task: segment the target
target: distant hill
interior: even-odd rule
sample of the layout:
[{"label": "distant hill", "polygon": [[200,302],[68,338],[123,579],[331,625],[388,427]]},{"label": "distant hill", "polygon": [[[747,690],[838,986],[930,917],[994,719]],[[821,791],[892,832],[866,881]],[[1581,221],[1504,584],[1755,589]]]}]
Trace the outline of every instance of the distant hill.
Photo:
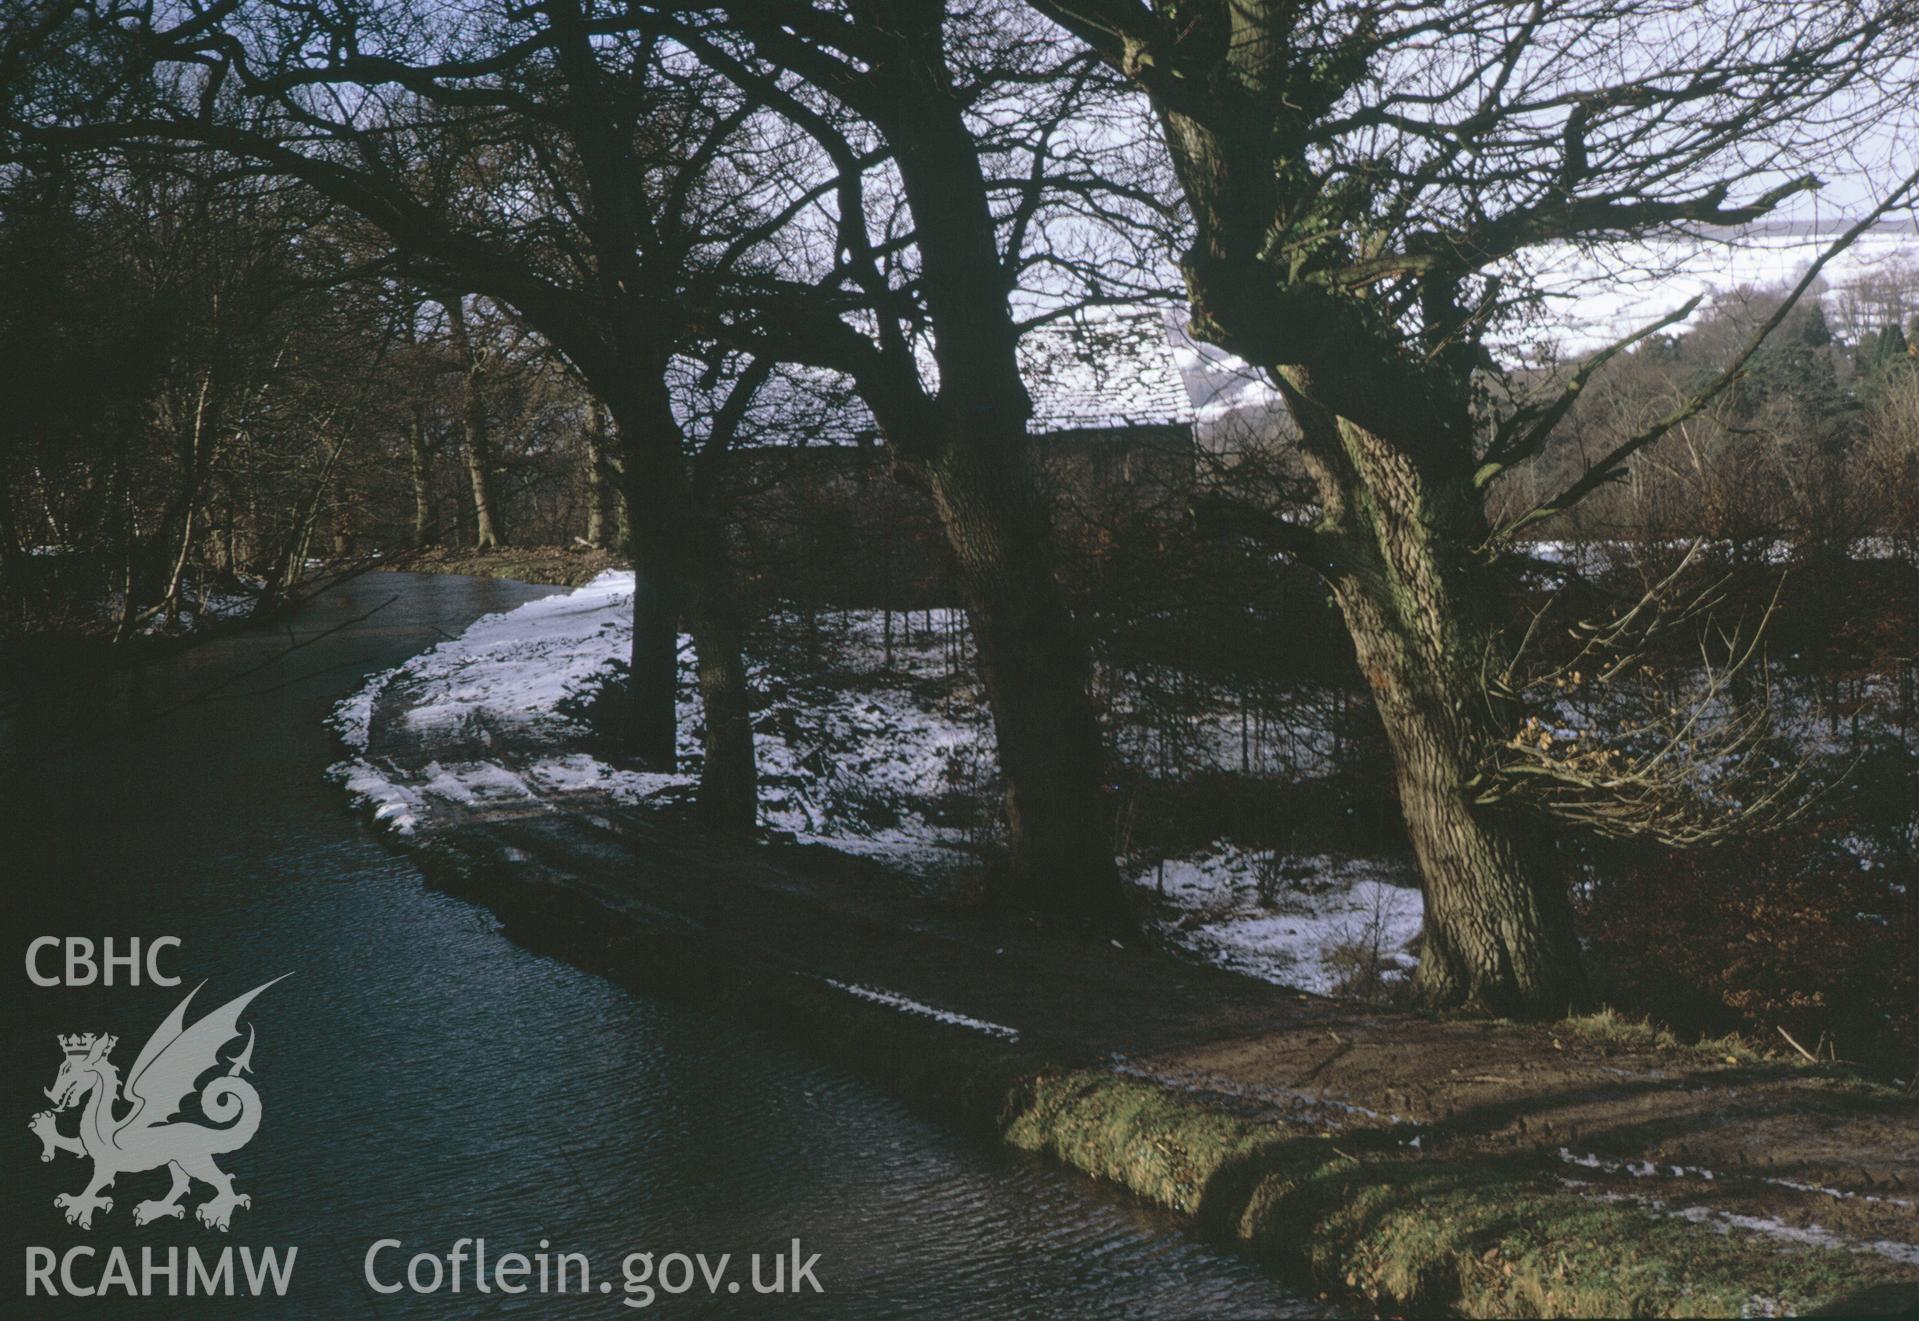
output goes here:
[{"label": "distant hill", "polygon": [[[1696,295],[1723,296],[1742,288],[1782,289],[1797,281],[1820,252],[1850,226],[1846,220],[1798,221],[1709,231],[1701,239],[1619,244],[1603,254],[1583,254],[1572,249],[1535,255],[1543,286],[1554,295],[1533,322],[1500,335],[1495,351],[1529,355],[1548,345],[1562,358],[1581,356],[1660,318]],[[1821,276],[1822,295],[1836,336],[1850,343],[1895,317],[1906,325],[1919,313],[1919,220],[1883,221],[1827,265]],[[1219,438],[1238,427],[1262,425],[1277,407],[1273,393],[1245,363],[1209,346],[1192,343],[1175,317],[1174,348],[1204,437]]]}]

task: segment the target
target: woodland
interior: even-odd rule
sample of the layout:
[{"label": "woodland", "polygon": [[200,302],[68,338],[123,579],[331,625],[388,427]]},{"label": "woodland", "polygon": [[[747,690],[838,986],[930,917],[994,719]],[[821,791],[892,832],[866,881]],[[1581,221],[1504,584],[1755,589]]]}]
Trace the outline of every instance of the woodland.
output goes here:
[{"label": "woodland", "polygon": [[[598,713],[626,766],[692,775],[707,828],[749,836],[765,827],[775,717],[831,687],[846,637],[980,715],[982,757],[918,794],[964,828],[991,902],[1092,939],[1125,937],[1154,922],[1168,864],[1225,846],[1260,903],[1323,883],[1328,858],[1386,858],[1418,894],[1419,930],[1401,960],[1354,957],[1344,993],[1441,1009],[1539,1019],[1605,1004],[1689,1034],[1743,1033],[1908,1080],[1919,1065],[1919,669],[1919,264],[1839,268],[1849,250],[1914,228],[1918,17],[1904,3],[1264,0],[458,0],[9,0],[0,46],[0,644],[16,690],[71,666],[122,666],[208,631],[274,618],[346,575],[412,567],[584,582],[605,568],[631,572],[631,646],[604,673]],[[1047,380],[1127,362],[1115,327],[1160,326],[1192,405],[1171,461],[1148,461],[1123,417],[1067,442],[1042,426]],[[1661,303],[1657,269],[1811,213],[1822,216],[1784,279]],[[1638,311],[1603,343],[1569,337],[1551,261],[1572,252]],[[1052,378],[1030,366],[1039,341],[1072,346]]]}]

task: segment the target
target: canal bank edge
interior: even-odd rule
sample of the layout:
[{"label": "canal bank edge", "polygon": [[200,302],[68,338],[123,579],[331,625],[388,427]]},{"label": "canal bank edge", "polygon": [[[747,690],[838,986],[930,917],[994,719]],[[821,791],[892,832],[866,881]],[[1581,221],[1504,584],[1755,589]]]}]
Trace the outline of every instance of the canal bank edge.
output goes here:
[{"label": "canal bank edge", "polygon": [[1242,1113],[1235,1099],[1132,1077],[1106,1062],[1073,1058],[873,1003],[777,963],[662,906],[633,902],[611,887],[556,873],[478,831],[404,840],[434,886],[492,909],[513,939],[642,991],[742,1018],[866,1076],[958,1129],[1052,1157],[1187,1217],[1197,1229],[1325,1295],[1371,1310],[1492,1316],[1737,1315],[1764,1312],[1895,1313],[1919,1301],[1916,1273],[1837,1249],[1776,1243],[1576,1191],[1537,1159],[1425,1156],[1386,1128],[1329,1134]]},{"label": "canal bank edge", "polygon": [[[1570,1021],[1548,1031],[1382,1015],[1141,953],[999,936],[936,939],[926,913],[899,904],[899,877],[821,846],[723,850],[652,806],[632,807],[587,788],[516,805],[439,788],[440,759],[535,757],[565,748],[469,740],[465,727],[422,737],[400,687],[375,682],[363,713],[378,759],[404,802],[433,804],[422,820],[356,793],[391,842],[412,849],[437,887],[492,907],[515,939],[650,993],[752,1021],[869,1077],[955,1127],[1048,1156],[1127,1188],[1351,1309],[1516,1315],[1902,1312],[1919,1301],[1911,1098],[1743,1056],[1722,1060],[1624,1047]],[[1581,1104],[1596,1090],[1639,1095],[1638,1115],[1617,1106],[1607,1120],[1685,1130],[1687,1150],[1605,1149]],[[1283,1094],[1311,1076],[1318,1107],[1277,1117],[1234,1088],[1232,1074]],[[1230,1050],[1165,1050],[1169,1020],[1182,1036],[1227,1040],[1248,1026],[1265,1068]],[[1507,1129],[1462,1142],[1452,1101],[1484,1119],[1492,1083]],[[1728,1198],[1728,1180],[1776,1206],[1784,1188],[1801,1204],[1784,1210]],[[1018,1034],[963,1015],[925,1016],[938,1003],[1032,1029]],[[1390,1058],[1386,1077],[1348,1068],[1383,1046]],[[1648,1156],[1672,1162],[1673,1181],[1652,1179]],[[1290,1051],[1268,1033],[1275,997]],[[1820,1245],[1891,1248],[1893,1261]],[[1663,1183],[1683,1189],[1665,1202],[1642,1191]]]}]

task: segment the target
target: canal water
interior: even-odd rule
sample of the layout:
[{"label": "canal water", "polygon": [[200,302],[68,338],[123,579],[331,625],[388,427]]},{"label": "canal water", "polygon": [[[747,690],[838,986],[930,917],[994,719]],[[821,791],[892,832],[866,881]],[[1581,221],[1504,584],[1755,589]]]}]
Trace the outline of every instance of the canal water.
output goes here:
[{"label": "canal water", "polygon": [[[7,1271],[0,1316],[411,1318],[693,1316],[965,1317],[1306,1315],[1311,1309],[1248,1264],[1190,1238],[1165,1217],[1047,1164],[942,1132],[873,1087],[731,1022],[642,998],[506,940],[483,910],[425,889],[410,862],[373,839],[322,775],[339,750],[321,721],[364,678],[495,612],[553,590],[449,576],[373,574],[331,591],[286,626],[227,635],[102,680],[54,677],[0,696],[0,867],[6,915],[0,1214]],[[263,1121],[250,1144],[217,1160],[252,1199],[222,1235],[187,1217],[134,1226],[133,1204],[165,1194],[166,1173],[122,1174],[88,1232],[68,1224],[53,1198],[83,1188],[89,1166],[67,1152],[44,1164],[29,1124],[62,1062],[61,1034],[113,1033],[122,1072],[188,989],[203,981],[194,1015],[283,974],[246,1012]],[[138,1286],[145,1260],[216,1263],[221,1248],[260,1250],[298,1248],[285,1296],[220,1300],[168,1296],[164,1273],[144,1281],[160,1297],[75,1300],[25,1295],[30,1264],[64,1262],[79,1288],[101,1285],[119,1246]],[[91,985],[33,986],[24,955],[34,936],[180,940],[159,962],[182,985]],[[485,1239],[488,1256],[527,1255],[584,1254],[592,1272],[582,1294],[574,1262],[563,1294],[475,1292],[470,1250],[455,1294],[444,1259],[459,1239]],[[376,1293],[363,1278],[369,1246],[399,1239],[374,1259],[381,1284],[404,1283],[414,1253],[441,1257],[439,1291]],[[685,1273],[667,1254],[729,1255],[724,1274],[674,1294]],[[799,1296],[754,1293],[752,1255],[769,1285],[776,1255]],[[819,1285],[817,1294],[794,1272],[793,1239]]]}]

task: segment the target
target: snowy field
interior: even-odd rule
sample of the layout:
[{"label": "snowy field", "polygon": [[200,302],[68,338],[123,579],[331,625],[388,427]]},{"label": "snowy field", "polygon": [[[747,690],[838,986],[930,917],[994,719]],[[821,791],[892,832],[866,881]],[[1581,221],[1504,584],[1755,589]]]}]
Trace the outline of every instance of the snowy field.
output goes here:
[{"label": "snowy field", "polygon": [[[924,872],[964,867],[997,838],[995,751],[990,719],[967,662],[963,616],[941,611],[905,616],[856,611],[816,616],[803,631],[795,619],[776,619],[751,661],[763,827]],[[332,776],[387,829],[410,834],[434,811],[497,804],[537,807],[589,792],[627,803],[685,799],[696,783],[702,733],[689,639],[681,647],[680,751],[685,774],[663,775],[626,769],[580,748],[594,743],[584,705],[624,661],[630,642],[631,573],[610,570],[583,587],[477,620],[464,634],[374,678],[336,709],[331,721],[353,755],[332,768]],[[1275,857],[1221,839],[1205,849],[1161,862],[1134,860],[1127,869],[1132,882],[1165,898],[1160,928],[1170,942],[1200,958],[1264,979],[1328,994],[1350,985],[1390,983],[1413,965],[1405,944],[1419,931],[1421,899],[1405,866],[1377,859]],[[1281,732],[1228,703],[1201,693],[1176,720],[1145,716],[1150,704],[1128,675],[1102,675],[1115,751],[1148,774],[1208,769],[1315,775],[1329,762],[1328,735],[1307,716]],[[458,754],[413,764],[377,739]],[[375,703],[401,713],[399,724],[375,733]]]},{"label": "snowy field", "polygon": [[[1849,222],[1834,220],[1820,226],[1761,226],[1696,243],[1662,240],[1609,245],[1602,253],[1566,247],[1547,249],[1538,258],[1540,286],[1549,293],[1545,330],[1564,356],[1590,352],[1633,333],[1681,307],[1688,299],[1725,297],[1740,289],[1783,290],[1797,282],[1815,259],[1843,233]],[[1876,282],[1919,267],[1919,233],[1910,222],[1888,221],[1865,234],[1826,265],[1820,277],[1829,298],[1843,298],[1851,290],[1871,290]]]},{"label": "snowy field", "polygon": [[[1593,251],[1565,246],[1542,249],[1528,257],[1532,274],[1509,283],[1537,286],[1544,296],[1537,317],[1498,332],[1491,347],[1507,362],[1569,361],[1616,342],[1655,323],[1697,296],[1710,302],[1734,297],[1740,290],[1785,291],[1846,228],[1846,221],[1830,220],[1822,226],[1760,226],[1748,232],[1718,232],[1703,241],[1662,240],[1612,244]],[[1889,310],[1876,304],[1919,266],[1919,229],[1910,221],[1887,221],[1863,236],[1822,270],[1823,301],[1843,332],[1874,330]],[[1278,398],[1263,378],[1240,361],[1175,331],[1174,354],[1202,423],[1217,423],[1242,409],[1258,411],[1274,407]],[[1896,312],[1902,323],[1916,310],[1908,302]]]}]

